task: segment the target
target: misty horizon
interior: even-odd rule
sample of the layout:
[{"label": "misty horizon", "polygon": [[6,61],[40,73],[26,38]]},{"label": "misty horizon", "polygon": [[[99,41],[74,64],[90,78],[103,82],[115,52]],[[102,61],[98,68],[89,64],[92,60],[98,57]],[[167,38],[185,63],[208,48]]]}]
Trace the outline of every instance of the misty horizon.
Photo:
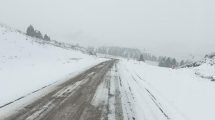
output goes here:
[{"label": "misty horizon", "polygon": [[25,32],[28,25],[32,24],[36,28],[50,35],[52,39],[67,42],[74,44],[79,44],[85,46],[116,46],[132,48],[137,48],[143,51],[146,51],[156,55],[169,56],[183,59],[191,55],[198,57],[203,57],[206,53],[214,52],[215,36],[213,35],[215,26],[213,13],[214,13],[213,3],[199,0],[194,2],[190,0],[184,1],[171,1],[167,0],[163,1],[143,1],[137,0],[132,2],[127,0],[109,1],[101,1],[97,0],[89,1],[84,0],[82,1],[72,1],[68,0],[60,1],[56,0],[52,1],[46,0],[31,1],[27,0],[16,1],[8,0],[1,0],[0,11],[1,20],[0,22],[21,30]]}]

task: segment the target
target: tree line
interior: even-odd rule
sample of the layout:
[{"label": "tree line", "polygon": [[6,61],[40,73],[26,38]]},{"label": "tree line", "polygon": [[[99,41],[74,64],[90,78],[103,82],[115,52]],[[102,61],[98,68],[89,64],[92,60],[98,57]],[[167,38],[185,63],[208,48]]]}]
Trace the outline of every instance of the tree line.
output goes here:
[{"label": "tree line", "polygon": [[37,38],[49,41],[51,40],[49,36],[46,34],[43,36],[41,32],[39,30],[35,30],[33,26],[31,25],[30,24],[26,31],[26,35]]},{"label": "tree line", "polygon": [[173,68],[180,66],[182,66],[188,63],[188,61],[181,60],[179,63],[176,59],[177,58],[165,57],[164,56],[156,57],[156,56],[149,53],[143,52],[142,52],[138,49],[131,48],[117,47],[109,46],[111,47],[104,46],[103,47],[99,47],[95,49],[96,48],[90,47],[91,52],[92,51],[94,51],[98,53],[111,55],[116,56],[118,56],[130,59],[135,59],[139,61],[146,61],[144,60],[154,61],[158,62],[158,65],[162,67],[166,67]]},{"label": "tree line", "polygon": [[188,61],[181,60],[180,62],[176,62],[178,61],[174,58],[168,57],[159,57],[158,59],[159,63],[158,66],[162,67],[166,67],[173,68],[185,65],[186,64],[190,62]]},{"label": "tree line", "polygon": [[91,50],[93,50],[98,53],[111,55],[116,56],[124,57],[125,58],[129,59],[133,59],[140,60],[141,58],[141,61],[146,60],[155,61],[157,60],[156,56],[152,55],[148,53],[141,52],[139,49],[131,48],[120,47],[112,46],[106,47],[108,46],[102,46],[104,47],[99,47],[95,49],[96,48],[91,47]]},{"label": "tree line", "polygon": [[174,68],[178,66],[179,65],[175,58],[171,58],[169,57],[167,58],[165,57],[160,60],[158,65],[162,67],[167,67]]}]

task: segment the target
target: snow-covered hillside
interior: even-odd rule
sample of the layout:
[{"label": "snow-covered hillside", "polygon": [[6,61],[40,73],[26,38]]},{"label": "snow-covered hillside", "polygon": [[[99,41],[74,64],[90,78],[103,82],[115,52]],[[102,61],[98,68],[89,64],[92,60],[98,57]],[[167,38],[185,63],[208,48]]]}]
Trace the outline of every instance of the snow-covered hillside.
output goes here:
[{"label": "snow-covered hillside", "polygon": [[65,49],[48,44],[44,44],[41,40],[27,36],[24,34],[9,27],[0,24],[0,86],[0,106],[2,106],[29,93],[60,80],[64,79],[66,77],[81,71],[87,68],[105,60],[106,59],[97,58],[94,56],[90,56],[79,51]]},{"label": "snow-covered hillside", "polygon": [[[127,72],[122,75],[122,79],[127,80],[133,91],[136,101],[135,105],[137,113],[140,119],[146,117],[150,117],[150,116],[144,115],[142,111],[143,111],[156,114],[156,111],[153,110],[153,106],[146,109],[147,104],[144,105],[143,101],[146,101],[146,96],[145,98],[143,92],[145,88],[149,89],[152,93],[155,98],[159,101],[163,111],[167,114],[170,119],[175,119],[184,120],[182,119],[191,120],[215,120],[215,113],[214,115],[215,108],[215,94],[213,93],[215,90],[215,83],[207,79],[196,74],[197,71],[202,74],[209,76],[215,76],[215,70],[214,59],[204,59],[207,60],[200,65],[201,66],[196,67],[184,68],[176,69],[166,68],[150,65],[146,63],[134,61],[121,60],[120,63],[121,68],[123,68],[121,71]],[[151,119],[157,116],[151,116]],[[132,86],[135,82],[136,84]]]},{"label": "snow-covered hillside", "polygon": [[196,75],[203,78],[213,81],[215,81],[215,57],[207,57],[203,58],[203,59],[188,65],[183,66],[184,68],[188,68],[193,69]]}]

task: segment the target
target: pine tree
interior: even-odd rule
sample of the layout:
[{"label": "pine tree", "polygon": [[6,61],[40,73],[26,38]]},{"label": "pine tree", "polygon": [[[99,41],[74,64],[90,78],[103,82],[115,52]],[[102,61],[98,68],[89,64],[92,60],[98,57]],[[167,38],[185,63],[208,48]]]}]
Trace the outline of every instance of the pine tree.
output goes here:
[{"label": "pine tree", "polygon": [[50,41],[50,37],[46,34],[44,36],[44,40]]},{"label": "pine tree", "polygon": [[160,67],[166,67],[165,63],[167,62],[165,62],[166,60],[165,56],[164,58],[161,58],[159,64]]},{"label": "pine tree", "polygon": [[185,63],[183,59],[180,63],[180,66],[184,65]]},{"label": "pine tree", "polygon": [[33,37],[35,36],[35,31],[32,25],[31,25],[27,28],[26,35]]},{"label": "pine tree", "polygon": [[36,30],[38,31],[35,31],[35,37],[38,38],[43,39],[43,37],[40,31]]},{"label": "pine tree", "polygon": [[140,61],[145,61],[142,54],[141,53],[139,60]]},{"label": "pine tree", "polygon": [[177,62],[175,58],[173,59],[172,60],[172,66],[177,66]]},{"label": "pine tree", "polygon": [[163,67],[171,67],[171,59],[168,57],[165,62],[165,66]]}]

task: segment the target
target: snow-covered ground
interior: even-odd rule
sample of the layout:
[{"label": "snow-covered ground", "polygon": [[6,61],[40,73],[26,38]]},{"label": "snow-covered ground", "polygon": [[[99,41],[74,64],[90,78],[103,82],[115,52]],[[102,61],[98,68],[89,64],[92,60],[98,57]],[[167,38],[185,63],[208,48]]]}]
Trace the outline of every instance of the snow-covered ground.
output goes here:
[{"label": "snow-covered ground", "polygon": [[[186,68],[176,69],[166,68],[150,65],[146,63],[129,60],[120,60],[119,66],[119,70],[123,86],[127,91],[127,93],[131,92],[134,100],[133,104],[135,111],[137,120],[147,119],[152,120],[160,120],[170,118],[168,119],[184,120],[215,120],[215,113],[214,115],[215,107],[215,94],[213,93],[215,90],[215,83],[210,80],[201,77],[196,75],[196,71],[202,74],[207,74],[208,76],[215,75],[215,65],[209,65],[209,62],[206,62],[201,65],[197,67],[192,68]],[[122,101],[124,98],[122,93],[122,95]]]},{"label": "snow-covered ground", "polygon": [[[146,62],[146,63],[137,61],[124,59],[119,57],[120,61],[108,72],[104,81],[98,88],[94,98],[93,105],[98,106],[101,104],[108,105],[108,119],[114,119],[121,116],[121,106],[124,118],[139,120],[164,120],[168,119],[175,120],[215,120],[215,94],[212,93],[215,91],[215,84],[213,81],[215,77],[215,58],[206,58],[200,62],[199,62],[197,67],[192,67],[176,69],[166,68],[156,66],[158,63]],[[90,56],[79,51],[70,50],[42,43],[38,43],[39,40],[27,36],[8,27],[0,25],[0,98],[0,116],[19,106],[22,106],[24,102],[31,101],[32,98],[37,99],[62,82],[66,80],[66,78],[71,77],[92,66],[106,60],[105,58],[98,58],[94,56]],[[6,104],[26,95],[28,95],[22,102],[18,101],[16,105],[12,105],[7,108],[3,107]],[[45,86],[50,86],[46,89],[43,89],[34,94],[30,98],[28,94],[44,87]],[[102,56],[106,58],[111,56]]]},{"label": "snow-covered ground", "polygon": [[207,58],[207,57],[198,62],[199,65],[200,63],[200,66],[195,67],[191,68],[194,69],[196,75],[203,78],[213,81],[215,80],[215,57],[211,58]]},{"label": "snow-covered ground", "polygon": [[90,56],[79,51],[68,50],[58,47],[51,45],[39,43],[37,42],[42,40],[40,40],[26,36],[20,32],[8,27],[0,25],[0,83],[0,105],[1,107],[8,103],[28,94],[45,86],[49,85],[65,78],[99,63],[107,59],[98,58],[94,56]]},{"label": "snow-covered ground", "polygon": [[146,60],[145,62],[151,65],[158,66],[159,63],[156,61],[152,61]]}]

